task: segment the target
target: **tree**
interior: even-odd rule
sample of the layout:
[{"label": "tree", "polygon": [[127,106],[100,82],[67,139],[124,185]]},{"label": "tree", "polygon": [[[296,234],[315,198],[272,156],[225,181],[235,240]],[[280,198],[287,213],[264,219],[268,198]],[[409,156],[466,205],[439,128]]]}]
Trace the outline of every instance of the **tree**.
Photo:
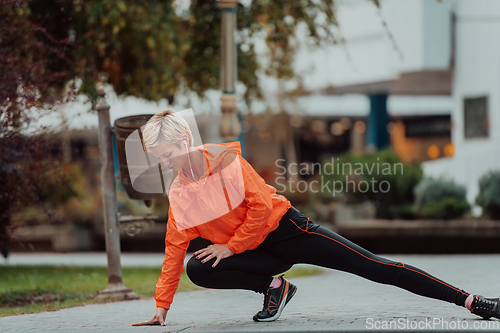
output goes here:
[{"label": "tree", "polygon": [[[219,89],[220,50],[220,11],[215,0],[192,0],[189,9],[182,10],[173,6],[172,1],[134,0],[56,0],[50,1],[34,0],[29,3],[34,19],[38,20],[55,12],[65,13],[71,20],[62,15],[57,16],[58,20],[47,22],[46,29],[51,34],[60,33],[75,37],[75,47],[67,51],[82,70],[80,74],[83,80],[82,91],[95,100],[97,96],[95,86],[104,72],[118,94],[132,95],[155,101],[166,97],[171,104],[177,93],[193,92],[202,97],[208,89]],[[296,46],[295,29],[301,24],[306,26],[312,44],[335,43],[340,39],[331,28],[336,25],[334,0],[317,1],[253,0],[248,7],[238,5],[237,14],[238,80],[246,86],[245,100],[248,104],[253,99],[263,98],[257,77],[257,71],[264,70],[266,74],[285,80],[298,79],[291,65]],[[255,37],[264,35],[270,51],[269,67],[261,69],[254,49]]]},{"label": "tree", "polygon": [[0,7],[0,157],[0,248],[9,239],[11,231],[8,227],[10,223],[10,217],[16,208],[31,204],[40,204],[49,215],[53,216],[50,210],[43,204],[44,188],[61,181],[60,177],[47,177],[48,173],[58,174],[58,148],[51,138],[51,130],[41,126],[29,135],[21,134],[38,118],[50,112],[58,105],[71,97],[72,85],[67,85],[76,75],[74,63],[67,55],[70,38],[50,34],[39,21],[33,20],[27,1],[1,0]]},{"label": "tree", "polygon": [[[0,191],[0,230],[4,242],[13,203],[27,201],[43,204],[43,189],[49,178],[44,176],[47,172],[58,168],[60,157],[51,145],[49,138],[50,128],[38,128],[39,135],[22,136],[21,132],[34,121],[74,96],[76,79],[81,80],[80,92],[88,95],[94,103],[97,98],[96,83],[108,80],[119,95],[132,95],[154,101],[166,98],[171,104],[178,93],[192,92],[203,98],[208,89],[219,89],[220,10],[215,0],[192,0],[190,8],[183,10],[174,6],[172,0],[0,0]],[[249,6],[237,5],[238,80],[246,87],[244,99],[247,104],[252,100],[263,98],[257,75],[260,70],[283,81],[299,80],[292,66],[293,58],[297,45],[295,34],[298,25],[304,25],[309,36],[308,41],[317,46],[342,40],[331,28],[337,25],[334,0],[272,0],[252,0]],[[262,69],[255,51],[255,37],[264,36],[269,50],[268,66]]]}]

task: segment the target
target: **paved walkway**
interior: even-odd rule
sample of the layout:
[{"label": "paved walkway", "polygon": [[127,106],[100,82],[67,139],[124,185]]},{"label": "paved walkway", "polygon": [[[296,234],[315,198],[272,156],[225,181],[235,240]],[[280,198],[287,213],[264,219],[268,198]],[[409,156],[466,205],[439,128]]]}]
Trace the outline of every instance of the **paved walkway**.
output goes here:
[{"label": "paved walkway", "polygon": [[[206,290],[178,293],[167,317],[167,326],[131,327],[131,323],[149,319],[154,312],[155,304],[153,298],[105,304],[97,304],[50,312],[0,318],[0,332],[61,332],[65,331],[80,332],[88,331],[111,332],[266,332],[344,332],[367,331],[388,331],[384,324],[406,331],[415,331],[419,326],[425,331],[438,331],[447,330],[464,332],[493,331],[500,332],[500,320],[485,321],[456,305],[416,295],[395,287],[376,283],[340,271],[326,270],[322,275],[291,279],[298,288],[297,294],[288,305],[279,320],[269,323],[254,323],[251,318],[262,307],[262,295],[253,292],[232,290]],[[386,257],[416,266],[460,288],[489,297],[500,297],[500,255],[387,255]]]}]

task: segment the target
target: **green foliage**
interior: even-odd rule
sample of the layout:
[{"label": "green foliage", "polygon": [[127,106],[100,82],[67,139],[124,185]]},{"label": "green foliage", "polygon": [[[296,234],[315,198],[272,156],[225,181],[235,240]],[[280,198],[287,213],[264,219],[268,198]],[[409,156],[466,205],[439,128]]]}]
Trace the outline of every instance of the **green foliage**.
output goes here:
[{"label": "green foliage", "polygon": [[479,180],[479,192],[475,200],[476,204],[482,207],[484,213],[493,219],[500,219],[500,171],[491,171],[483,175]]},{"label": "green foliage", "polygon": [[390,147],[381,151],[358,154],[349,152],[334,160],[333,171],[331,160],[324,161],[321,172],[324,183],[331,182],[330,190],[335,185],[337,192],[335,196],[341,196],[345,201],[353,203],[360,203],[367,200],[374,202],[377,209],[377,217],[384,218],[411,218],[413,215],[411,206],[414,200],[413,189],[423,176],[420,164],[415,162],[410,165],[404,164]]},{"label": "green foliage", "polygon": [[446,197],[437,201],[429,202],[422,210],[420,216],[425,219],[449,219],[458,218],[462,216],[470,210],[470,206],[467,201],[463,200],[456,197]]},{"label": "green foliage", "polygon": [[[105,288],[107,283],[107,271],[105,267],[66,267],[44,266],[4,266],[0,271],[0,279],[2,283],[0,287],[0,317],[17,313],[40,312],[92,303],[97,291]],[[132,288],[141,296],[148,296],[154,294],[154,286],[160,274],[160,268],[155,268],[137,267],[133,268],[122,268],[124,284]],[[181,277],[181,281],[179,285],[179,291],[191,290],[196,288],[187,277],[184,271]]]},{"label": "green foliage", "polygon": [[423,179],[415,188],[415,204],[418,211],[432,202],[437,202],[448,197],[453,197],[466,202],[466,189],[464,186],[456,184],[454,181],[442,178],[437,178],[429,177]]},{"label": "green foliage", "polygon": [[48,204],[55,206],[65,203],[73,197],[78,197],[85,194],[80,192],[83,190],[78,188],[75,185],[84,180],[82,171],[80,165],[76,164],[67,164],[58,169],[50,170],[47,177],[62,180],[59,182],[52,182],[50,186],[43,188],[41,192],[41,198]]},{"label": "green foliage", "polygon": [[[95,83],[100,80],[100,73],[106,73],[118,94],[128,94],[155,101],[165,98],[172,102],[177,92],[193,92],[203,98],[208,89],[219,89],[221,30],[221,11],[216,0],[193,0],[187,11],[174,7],[174,1],[132,0],[56,0],[48,3],[42,0],[32,0],[30,4],[31,20],[44,23],[47,34],[61,41],[70,35],[75,37],[67,51],[75,63],[75,74],[83,79],[82,92],[96,99]],[[337,25],[334,0],[318,1],[253,0],[248,8],[240,4],[237,8],[237,28],[236,39],[238,70],[237,78],[247,88],[244,98],[247,103],[252,99],[261,98],[262,94],[256,73],[261,70],[254,47],[256,36],[264,36],[269,50],[269,61],[264,72],[281,80],[293,80],[298,78],[292,66],[296,47],[295,29],[300,25],[306,27],[309,45],[317,47],[327,43],[336,43],[342,39],[333,33],[332,27]],[[318,20],[319,15],[325,19]]]},{"label": "green foliage", "polygon": [[452,180],[440,178],[434,178],[430,177],[422,180],[415,188],[415,204],[418,216],[428,219],[450,219],[460,217],[471,209],[466,199],[466,187],[457,184]]},{"label": "green foliage", "polygon": [[51,212],[58,218],[49,217],[42,208],[35,205],[26,205],[18,203],[16,211],[12,216],[12,224],[17,225],[48,223],[56,221],[60,222],[79,223],[91,223],[97,216],[102,214],[102,197],[100,188],[94,188],[91,184],[87,176],[83,173],[81,164],[78,163],[66,164],[51,170],[42,176],[49,180],[46,185],[41,190],[40,197]]}]

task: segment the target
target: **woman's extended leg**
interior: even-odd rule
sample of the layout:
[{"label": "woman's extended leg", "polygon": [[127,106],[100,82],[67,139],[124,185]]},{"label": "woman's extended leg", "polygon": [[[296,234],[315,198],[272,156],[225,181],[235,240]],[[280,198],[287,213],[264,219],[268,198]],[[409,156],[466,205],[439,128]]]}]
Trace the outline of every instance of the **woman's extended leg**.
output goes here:
[{"label": "woman's extended leg", "polygon": [[[278,228],[269,234],[259,247],[221,260],[215,268],[211,268],[214,258],[204,264],[192,257],[187,264],[187,274],[194,283],[207,288],[224,289],[246,289],[266,294],[264,310],[254,315],[254,320],[261,321],[277,320],[283,308],[295,292],[295,287],[283,278],[281,288],[270,288],[272,276],[288,270],[296,263],[307,263],[352,273],[376,282],[397,286],[419,295],[446,301],[463,307],[468,299],[467,308],[472,312],[485,318],[495,317],[500,319],[500,299],[487,299],[478,295],[472,295],[416,267],[384,258],[374,254],[332,231],[313,223],[293,207],[283,217]],[[280,308],[271,309],[274,295]],[[284,287],[293,289],[292,292],[282,291]]]},{"label": "woman's extended leg", "polygon": [[468,293],[444,281],[439,279],[416,267],[384,258],[374,254],[330,230],[315,224],[297,210],[293,213],[288,222],[284,221],[282,233],[292,234],[297,231],[300,235],[280,244],[278,248],[281,254],[290,262],[313,264],[352,273],[376,282],[397,286],[419,295],[442,300],[456,304],[460,306],[464,306]]}]

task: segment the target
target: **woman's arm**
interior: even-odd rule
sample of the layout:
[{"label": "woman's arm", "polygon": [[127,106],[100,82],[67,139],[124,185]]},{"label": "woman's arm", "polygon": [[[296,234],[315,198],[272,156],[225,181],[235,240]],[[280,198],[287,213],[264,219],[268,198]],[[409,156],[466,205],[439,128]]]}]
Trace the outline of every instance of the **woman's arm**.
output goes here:
[{"label": "woman's arm", "polygon": [[160,276],[155,287],[155,294],[156,306],[162,308],[169,309],[173,299],[174,295],[179,283],[181,274],[184,268],[184,261],[187,249],[191,240],[199,236],[199,234],[195,227],[179,231],[175,225],[175,220],[171,208],[169,208],[169,217],[167,223],[167,230],[165,240],[165,255]]},{"label": "woman's arm", "polygon": [[174,224],[175,222],[171,209],[169,207],[169,217],[167,223],[167,229],[165,241],[165,255],[160,276],[155,287],[155,298],[157,308],[154,315],[148,321],[132,324],[135,326],[155,324],[160,324],[164,323],[167,312],[172,302],[179,283],[181,274],[184,268],[184,261],[186,253],[190,240],[199,236],[198,231],[194,228],[178,231]]},{"label": "woman's arm", "polygon": [[[234,163],[235,167],[227,167],[233,177],[230,178],[236,188],[244,186],[245,197],[244,199],[248,208],[245,219],[242,225],[238,228],[230,239],[227,244],[229,249],[235,253],[240,253],[248,249],[259,236],[266,225],[268,220],[272,213],[273,207],[272,198],[268,186],[262,178],[246,160],[238,155],[238,163]],[[240,171],[234,169],[237,167]]]},{"label": "woman's arm", "polygon": [[249,163],[240,156],[236,154],[227,154],[221,164],[222,170],[221,170],[225,185],[229,186],[229,197],[233,198],[232,202],[236,201],[239,205],[239,196],[240,192],[244,192],[244,199],[248,208],[244,222],[234,233],[227,244],[214,244],[199,250],[194,253],[197,259],[202,259],[202,263],[206,262],[215,257],[217,258],[212,267],[214,267],[223,259],[246,250],[251,246],[266,226],[269,218],[272,212],[272,200],[268,186],[265,182]]},{"label": "woman's arm", "polygon": [[154,297],[156,301],[156,306],[162,308],[169,309],[172,302],[180,280],[180,277],[184,268],[184,261],[189,241],[181,244],[175,245],[166,240],[165,245],[165,255],[160,276],[155,286],[155,293]]}]

